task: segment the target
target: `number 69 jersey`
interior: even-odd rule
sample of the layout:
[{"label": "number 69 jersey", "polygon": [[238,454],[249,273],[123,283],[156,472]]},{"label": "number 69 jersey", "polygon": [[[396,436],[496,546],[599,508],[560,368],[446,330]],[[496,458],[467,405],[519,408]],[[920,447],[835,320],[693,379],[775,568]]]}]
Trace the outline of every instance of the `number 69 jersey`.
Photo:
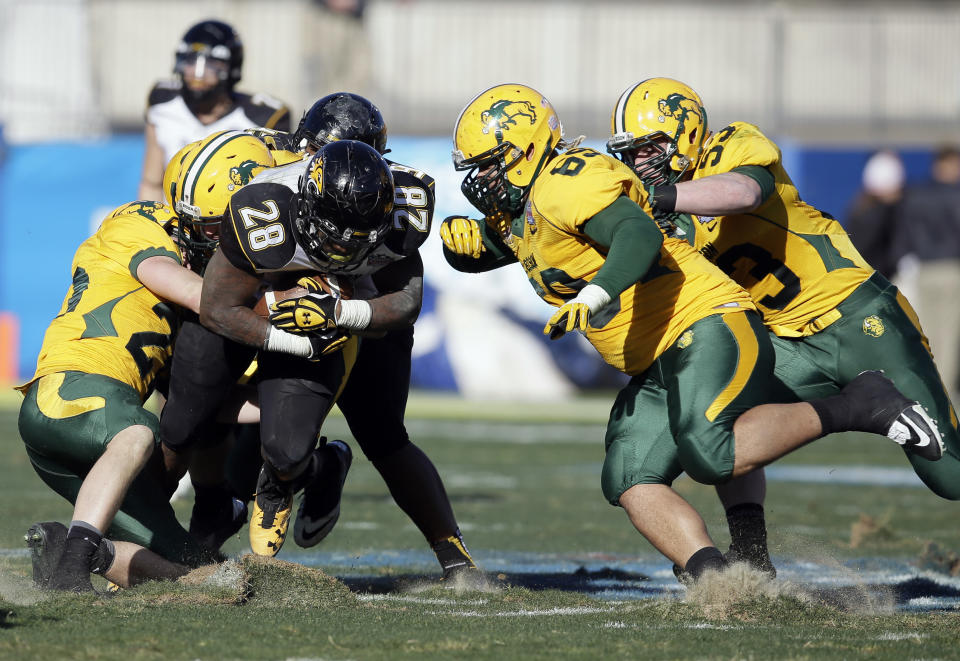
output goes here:
[{"label": "number 69 jersey", "polygon": [[743,166],[762,166],[774,175],[775,191],[754,212],[694,220],[695,247],[749,292],[758,306],[769,329],[777,335],[787,337],[806,336],[821,330],[841,316],[836,306],[872,274],[873,270],[854,247],[848,235],[836,220],[803,201],[782,165],[780,151],[755,125],[735,121],[710,138],[694,174],[694,180]]},{"label": "number 69 jersey", "polygon": [[[317,271],[322,269],[314,263],[295,239],[293,224],[297,214],[299,181],[308,163],[303,160],[263,171],[233,196],[221,230],[220,249],[235,267],[251,273],[265,273],[295,271]],[[350,277],[370,275],[389,264],[415,254],[429,235],[435,203],[433,178],[420,171],[388,161],[394,178],[394,198],[393,225],[382,244],[368,254],[359,266],[349,272]]]},{"label": "number 69 jersey", "polygon": [[[557,156],[535,180],[523,217],[514,221],[508,242],[538,295],[549,304],[560,307],[593,279],[606,260],[606,251],[591,240],[581,229],[591,218],[625,195],[643,207],[647,195],[633,172],[620,161],[591,149],[571,149]],[[736,310],[756,310],[747,293],[683,240],[667,237],[662,244],[657,261],[639,281],[590,318],[586,336],[608,364],[632,376],[644,372],[659,355],[676,342],[693,323],[708,316]]]}]

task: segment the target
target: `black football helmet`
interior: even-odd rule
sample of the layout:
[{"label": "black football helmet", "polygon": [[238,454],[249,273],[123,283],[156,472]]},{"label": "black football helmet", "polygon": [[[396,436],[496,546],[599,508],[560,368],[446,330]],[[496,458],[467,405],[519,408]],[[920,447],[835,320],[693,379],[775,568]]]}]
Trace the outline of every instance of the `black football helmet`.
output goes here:
[{"label": "black football helmet", "polygon": [[375,149],[364,143],[352,140],[339,140],[322,146],[310,159],[300,182],[298,214],[294,221],[297,242],[322,271],[329,273],[347,272],[356,269],[370,252],[382,243],[391,227],[394,198],[393,176],[387,163]]},{"label": "black football helmet", "polygon": [[[174,73],[180,77],[184,96],[189,102],[200,104],[211,101],[222,91],[230,92],[240,79],[244,55],[243,45],[236,31],[229,24],[215,20],[205,20],[189,28],[180,41],[176,50]],[[202,90],[192,90],[183,82],[184,72],[193,66],[201,71],[208,65],[214,67],[218,75],[218,83],[213,88]]]},{"label": "black football helmet", "polygon": [[338,92],[326,96],[315,102],[302,118],[294,135],[294,143],[298,149],[319,148],[328,143],[339,140],[355,140],[370,145],[381,154],[387,153],[387,129],[380,110],[366,98],[352,93]]}]

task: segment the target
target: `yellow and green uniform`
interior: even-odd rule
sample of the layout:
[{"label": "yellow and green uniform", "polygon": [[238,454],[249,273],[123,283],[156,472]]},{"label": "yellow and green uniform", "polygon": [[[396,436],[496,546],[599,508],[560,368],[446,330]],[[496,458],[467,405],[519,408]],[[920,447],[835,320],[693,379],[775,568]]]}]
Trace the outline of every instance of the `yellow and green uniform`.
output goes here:
[{"label": "yellow and green uniform", "polygon": [[163,226],[174,218],[171,209],[158,203],[138,202],[118,208],[104,220],[99,230],[78,248],[71,267],[73,281],[58,314],[47,329],[38,359],[36,372],[30,383],[44,375],[71,370],[106,375],[132,387],[145,400],[158,373],[166,364],[172,352],[173,337],[177,323],[173,308],[142,285],[136,277],[136,270],[143,261],[153,256],[167,256],[182,263],[179,250]]},{"label": "yellow and green uniform", "polygon": [[[158,418],[142,406],[169,361],[179,320],[172,306],[152,293],[137,278],[137,266],[150,257],[165,256],[182,262],[180,251],[164,227],[175,218],[170,208],[155,202],[135,202],[118,208],[105,219],[97,232],[79,246],[71,266],[72,282],[58,314],[47,329],[34,376],[18,389],[26,396],[20,410],[19,429],[30,460],[41,479],[70,502],[74,501],[85,476],[117,433],[133,425],[145,425],[158,436]],[[189,563],[198,562],[204,554],[177,521],[158,474],[148,467],[134,480],[107,534],[111,539],[129,541],[143,545],[174,561]]]},{"label": "yellow and green uniform", "polygon": [[773,336],[776,353],[776,376],[802,400],[832,395],[865,369],[882,369],[906,396],[919,401],[936,420],[947,450],[941,461],[930,462],[911,454],[907,455],[918,475],[934,492],[946,498],[960,499],[960,440],[955,412],[943,387],[915,312],[902,294],[860,256],[838,221],[803,201],[783,166],[779,148],[751,124],[736,122],[711,136],[693,174],[693,180],[734,170],[759,181],[764,199],[754,211],[712,218],[700,217],[681,224],[694,246],[749,292]]},{"label": "yellow and green uniform", "polygon": [[803,201],[783,166],[779,148],[751,124],[736,122],[710,137],[693,175],[694,180],[748,166],[763,167],[773,175],[775,189],[754,211],[713,218],[700,217],[696,222],[694,246],[750,293],[770,330],[781,337],[807,336],[824,328],[837,319],[836,306],[873,274],[874,270],[860,255],[839,222]]},{"label": "yellow and green uniform", "polygon": [[[624,196],[639,204],[645,203],[645,192],[632,172],[617,160],[590,149],[574,149],[556,158],[552,167],[544,171],[534,184],[524,218],[515,220],[510,248],[524,269],[534,289],[549,304],[560,307],[596,276],[606,259],[606,250],[592,241],[584,232],[583,225]],[[640,281],[625,290],[600,313],[592,316],[586,336],[607,363],[630,375],[641,373],[692,324],[701,319],[732,309],[755,309],[747,294],[714,266],[702,258],[683,240],[665,238],[655,264]]]},{"label": "yellow and green uniform", "polygon": [[[602,479],[604,495],[615,505],[623,492],[636,484],[670,484],[683,470],[701,482],[718,483],[729,479],[734,463],[733,423],[745,411],[759,404],[788,398],[773,381],[774,352],[767,333],[748,294],[682,240],[664,236],[640,205],[647,205],[646,193],[631,170],[614,159],[590,149],[573,149],[553,158],[534,182],[523,217],[512,220],[510,235],[498,236],[483,226],[485,254],[476,260],[444,250],[449,263],[460,270],[481,271],[519,261],[539,296],[559,308],[588,284],[600,285],[613,297],[609,305],[590,315],[586,336],[607,362],[633,377],[614,403],[606,433],[606,454]],[[610,268],[625,270],[639,265],[640,272],[610,290]],[[632,243],[625,260],[617,241],[639,234],[656,249]]]}]

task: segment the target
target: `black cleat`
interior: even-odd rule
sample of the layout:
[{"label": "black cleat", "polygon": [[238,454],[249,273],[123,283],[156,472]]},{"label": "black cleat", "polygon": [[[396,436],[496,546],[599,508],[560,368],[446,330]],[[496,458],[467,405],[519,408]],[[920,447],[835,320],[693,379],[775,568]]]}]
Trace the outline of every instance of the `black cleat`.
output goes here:
[{"label": "black cleat", "polygon": [[352,451],[346,443],[340,440],[333,440],[315,450],[319,467],[313,478],[304,488],[294,527],[294,540],[300,546],[306,548],[314,546],[324,539],[333,529],[340,515],[340,503],[346,476],[352,463]]},{"label": "black cleat", "polygon": [[944,452],[944,445],[936,423],[916,400],[908,400],[880,370],[863,371],[840,391],[851,403],[854,408],[854,430],[869,432],[887,436],[910,453],[931,461],[939,460]]},{"label": "black cleat", "polygon": [[34,586],[46,590],[50,585],[50,581],[57,567],[63,552],[68,531],[66,526],[58,522],[40,522],[32,525],[24,537],[30,551],[32,565]]}]

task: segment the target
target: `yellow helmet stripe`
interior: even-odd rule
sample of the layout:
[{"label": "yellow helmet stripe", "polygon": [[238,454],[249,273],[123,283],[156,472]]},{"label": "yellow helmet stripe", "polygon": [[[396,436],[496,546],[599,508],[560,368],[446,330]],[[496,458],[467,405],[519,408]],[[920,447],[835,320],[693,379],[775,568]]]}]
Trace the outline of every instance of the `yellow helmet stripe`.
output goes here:
[{"label": "yellow helmet stripe", "polygon": [[186,169],[186,176],[182,188],[182,202],[192,206],[199,173],[220,149],[232,141],[249,135],[241,131],[226,131],[214,137],[203,147],[197,152],[192,161]]}]

